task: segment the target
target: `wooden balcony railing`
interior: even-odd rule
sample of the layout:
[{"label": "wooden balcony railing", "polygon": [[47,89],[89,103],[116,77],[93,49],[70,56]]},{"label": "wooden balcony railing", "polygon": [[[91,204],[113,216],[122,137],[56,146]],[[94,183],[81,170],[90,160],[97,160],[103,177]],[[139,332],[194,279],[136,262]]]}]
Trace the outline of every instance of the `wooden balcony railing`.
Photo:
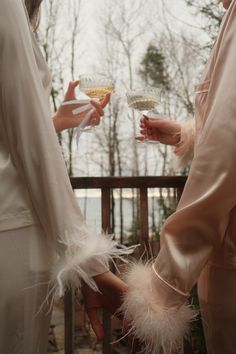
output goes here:
[{"label": "wooden balcony railing", "polygon": [[[139,190],[140,213],[139,217],[140,225],[140,242],[147,243],[149,238],[148,211],[148,188],[173,188],[177,201],[178,201],[182,193],[186,181],[186,177],[178,176],[174,177],[169,177],[75,177],[71,178],[71,181],[73,189],[96,189],[101,190],[101,224],[103,229],[107,232],[111,232],[111,221],[110,217],[111,201],[111,191],[114,189],[135,189]],[[74,330],[73,320],[74,314],[73,303],[74,305],[73,292],[68,290],[65,296],[64,302],[65,304],[65,354],[74,354],[74,349],[73,344],[74,340],[73,336]],[[103,354],[112,354],[112,349],[110,343],[110,334],[111,330],[109,318],[106,314],[104,318],[106,335],[103,345]]]}]

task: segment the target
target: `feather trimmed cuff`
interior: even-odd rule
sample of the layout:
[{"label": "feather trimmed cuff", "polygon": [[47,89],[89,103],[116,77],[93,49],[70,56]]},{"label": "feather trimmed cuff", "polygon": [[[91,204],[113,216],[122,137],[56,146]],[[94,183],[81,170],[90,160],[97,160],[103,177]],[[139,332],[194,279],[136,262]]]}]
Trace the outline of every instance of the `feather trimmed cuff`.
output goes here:
[{"label": "feather trimmed cuff", "polygon": [[[64,251],[63,254],[58,261],[55,266],[52,273],[52,280],[55,292],[59,297],[63,296],[66,288],[73,286],[80,287],[81,285],[81,281],[83,281],[95,291],[99,291],[93,277],[99,274],[109,271],[109,262],[118,258],[125,262],[127,262],[124,256],[134,253],[134,247],[125,247],[120,245],[114,240],[113,240],[111,235],[100,234],[100,235],[90,232],[85,224],[74,237],[70,236],[65,238],[62,243]],[[83,237],[79,237],[78,235],[83,235]]]},{"label": "feather trimmed cuff", "polygon": [[185,122],[181,124],[181,136],[180,141],[174,148],[174,152],[177,158],[177,164],[179,168],[182,168],[193,159],[194,152],[195,130],[195,119],[190,119]]},{"label": "feather trimmed cuff", "polygon": [[[162,306],[166,299],[159,302],[156,290],[156,283],[153,287],[153,271],[150,265],[137,264],[133,266],[126,276],[125,280],[129,288],[128,292],[124,297],[124,302],[121,309],[128,321],[130,321],[133,333],[143,345],[145,353],[160,354],[171,354],[172,351],[182,347],[184,338],[188,336],[190,327],[189,324],[197,317],[195,312],[190,306],[180,302],[178,306],[170,307]],[[186,302],[186,297],[182,297],[182,301]],[[179,294],[176,293],[177,298],[180,299]]]}]

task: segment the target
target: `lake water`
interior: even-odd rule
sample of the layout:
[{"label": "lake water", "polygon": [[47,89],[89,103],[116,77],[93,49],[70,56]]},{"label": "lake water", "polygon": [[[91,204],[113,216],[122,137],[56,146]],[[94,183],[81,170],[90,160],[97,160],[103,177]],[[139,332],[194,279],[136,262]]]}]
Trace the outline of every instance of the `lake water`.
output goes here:
[{"label": "lake water", "polygon": [[[77,199],[83,214],[85,218],[88,225],[95,229],[96,232],[100,232],[101,228],[101,195],[100,191],[88,191],[88,195],[87,198],[84,191],[76,191]],[[150,191],[148,196],[149,212],[149,220],[150,232],[151,230],[151,225],[155,225],[157,229],[160,229],[162,223],[164,218],[163,213],[163,208],[160,204],[160,199],[159,190],[154,191]],[[123,216],[124,234],[128,236],[130,232],[132,225],[132,197],[130,191],[123,190]],[[119,238],[120,230],[120,197],[117,191],[114,193],[115,209],[115,228],[114,232]],[[167,205],[167,207],[169,203],[167,198],[165,198]],[[154,219],[152,218],[154,213]]]}]

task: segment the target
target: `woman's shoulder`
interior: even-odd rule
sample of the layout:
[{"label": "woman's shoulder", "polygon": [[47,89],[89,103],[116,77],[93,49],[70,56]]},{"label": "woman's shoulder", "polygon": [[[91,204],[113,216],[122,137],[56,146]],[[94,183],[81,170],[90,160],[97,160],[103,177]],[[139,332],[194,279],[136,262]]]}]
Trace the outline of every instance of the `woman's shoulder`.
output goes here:
[{"label": "woman's shoulder", "polygon": [[25,25],[29,28],[29,21],[27,16],[27,12],[24,1],[22,0],[1,0],[0,3],[0,27],[1,35],[5,28],[3,27],[7,26],[7,30],[6,33],[16,32],[20,30],[21,26]]},{"label": "woman's shoulder", "polygon": [[[14,51],[18,48],[20,51],[24,42],[28,41],[29,44],[31,42],[30,35],[30,25],[29,20],[25,6],[23,0],[1,0],[0,3],[0,50],[2,55],[7,54],[11,51],[14,56]],[[9,50],[2,50],[3,47]]]}]

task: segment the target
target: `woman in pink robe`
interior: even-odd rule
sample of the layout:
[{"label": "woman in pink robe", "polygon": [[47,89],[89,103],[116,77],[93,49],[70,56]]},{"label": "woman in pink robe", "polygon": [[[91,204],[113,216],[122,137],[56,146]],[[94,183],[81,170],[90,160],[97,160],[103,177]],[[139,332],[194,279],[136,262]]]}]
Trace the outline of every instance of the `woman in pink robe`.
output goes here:
[{"label": "woman in pink robe", "polygon": [[147,119],[141,118],[141,132],[149,138],[168,144],[175,145],[175,151],[184,164],[192,157],[192,163],[187,182],[176,212],[165,222],[161,235],[161,251],[152,266],[136,266],[132,268],[127,278],[130,289],[125,299],[124,310],[131,321],[135,333],[145,345],[148,353],[171,353],[171,349],[181,346],[181,341],[188,331],[188,323],[194,319],[194,314],[186,303],[194,283],[198,282],[198,287],[202,318],[206,339],[208,354],[236,354],[236,348],[236,0],[222,0],[223,4],[227,10],[208,63],[196,91],[196,107],[195,120],[182,125],[172,121]]}]

